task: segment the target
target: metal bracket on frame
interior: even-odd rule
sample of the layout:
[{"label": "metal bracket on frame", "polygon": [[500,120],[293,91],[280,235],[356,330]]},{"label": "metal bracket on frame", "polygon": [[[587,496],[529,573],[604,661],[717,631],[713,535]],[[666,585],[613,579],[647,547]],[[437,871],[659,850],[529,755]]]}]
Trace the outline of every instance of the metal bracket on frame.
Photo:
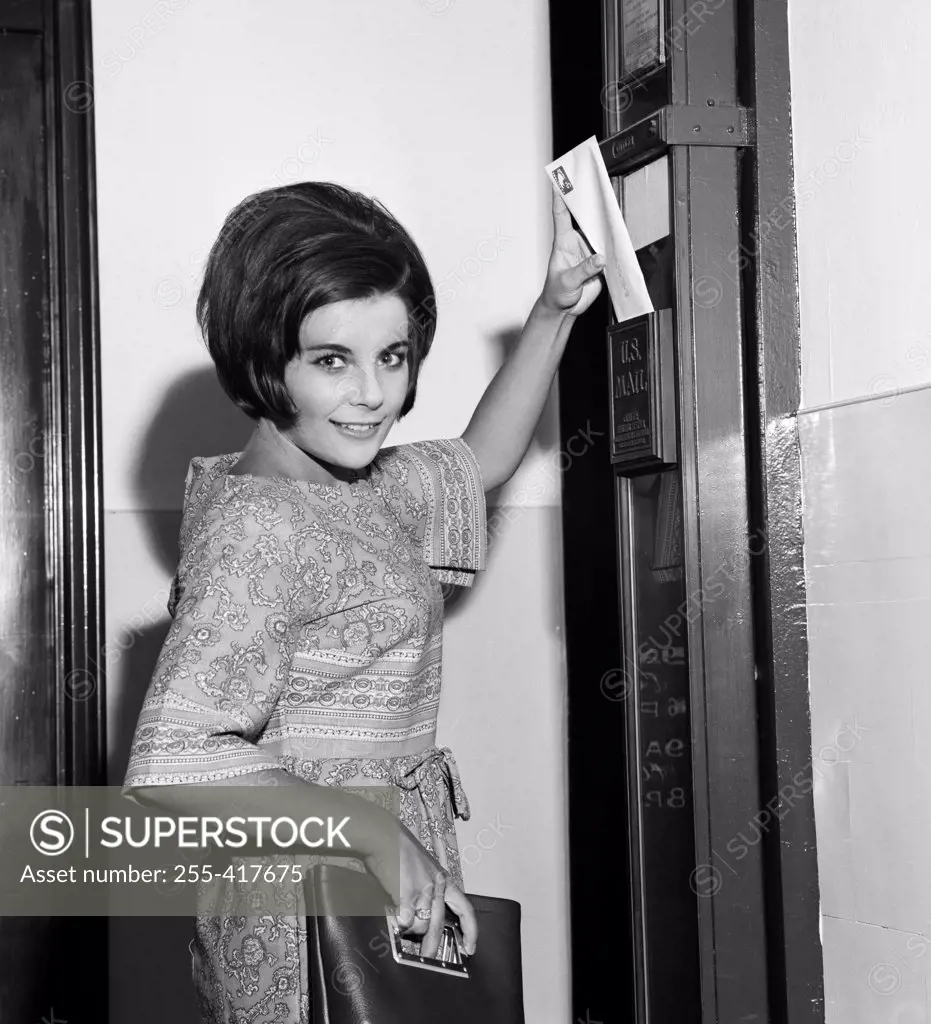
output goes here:
[{"label": "metal bracket on frame", "polygon": [[748,147],[753,145],[753,120],[749,109],[741,106],[695,105],[670,105],[662,107],[629,127],[601,141],[599,145],[609,176],[625,174],[648,162],[661,156],[671,146],[685,145],[690,146]]}]

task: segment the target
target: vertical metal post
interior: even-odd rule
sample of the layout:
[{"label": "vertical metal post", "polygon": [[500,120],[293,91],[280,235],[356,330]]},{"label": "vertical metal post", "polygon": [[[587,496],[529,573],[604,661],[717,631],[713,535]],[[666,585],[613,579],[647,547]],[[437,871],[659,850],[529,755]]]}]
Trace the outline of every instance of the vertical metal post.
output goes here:
[{"label": "vertical metal post", "polygon": [[763,541],[754,560],[761,730],[764,768],[764,805],[773,809],[767,822],[765,844],[771,974],[782,982],[773,996],[773,1019],[788,1024],[818,1024],[825,1016],[813,791],[800,454],[797,417],[800,400],[799,329],[795,207],[791,134],[787,0],[751,0],[746,31],[749,101],[755,110],[756,141],[745,167],[745,230],[738,265],[744,269],[747,321],[752,469],[756,484],[751,512]]},{"label": "vertical metal post", "polygon": [[[688,593],[701,595],[710,579],[724,571],[728,585],[716,601],[701,600],[701,613],[689,627],[689,668],[692,696],[693,760],[696,784],[696,857],[698,905],[704,1018],[709,1021],[770,1020],[762,852],[760,845],[742,842],[760,808],[760,767],[749,545],[750,530],[745,413],[742,300],[739,282],[720,272],[740,243],[738,150],[697,145],[672,147],[671,156],[672,217],[675,246],[686,576]],[[688,0],[669,0],[670,103],[694,108],[735,107],[739,102],[737,66],[737,2],[701,5],[705,17],[698,21]]]}]

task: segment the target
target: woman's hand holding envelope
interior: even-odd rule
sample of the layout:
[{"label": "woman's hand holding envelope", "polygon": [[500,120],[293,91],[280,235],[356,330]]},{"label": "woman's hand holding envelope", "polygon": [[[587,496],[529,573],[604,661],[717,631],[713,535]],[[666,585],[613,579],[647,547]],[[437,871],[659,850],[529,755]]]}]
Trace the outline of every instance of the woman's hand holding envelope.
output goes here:
[{"label": "woman's hand holding envelope", "polygon": [[560,195],[553,189],[552,204],[554,227],[554,237],[545,282],[540,301],[547,310],[554,313],[577,316],[589,308],[602,289],[600,277],[605,261],[602,255],[593,253],[582,237],[573,227],[570,213]]}]

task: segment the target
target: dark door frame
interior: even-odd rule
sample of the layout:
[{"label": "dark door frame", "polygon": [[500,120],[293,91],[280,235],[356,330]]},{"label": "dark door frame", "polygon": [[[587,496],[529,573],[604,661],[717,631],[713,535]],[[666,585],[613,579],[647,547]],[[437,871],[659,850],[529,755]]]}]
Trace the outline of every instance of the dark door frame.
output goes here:
[{"label": "dark door frame", "polygon": [[[6,340],[11,365],[21,370],[4,382],[4,434],[30,472],[13,474],[4,503],[12,519],[0,529],[17,530],[26,554],[17,600],[7,617],[11,631],[0,642],[14,645],[3,680],[5,708],[16,710],[18,721],[33,714],[28,730],[8,721],[8,732],[24,741],[6,752],[2,784],[34,786],[94,786],[106,784],[106,751],[104,652],[100,367],[90,0],[0,0],[0,32],[30,69],[30,81],[41,81],[41,101],[22,115],[28,139],[7,138],[6,154],[16,162],[7,180],[38,184],[22,197],[12,183],[7,218],[22,218],[22,236],[28,240],[21,291],[9,297],[14,335]],[[0,947],[8,971],[0,983],[4,1010],[29,1014],[29,1020],[107,1021],[107,922],[105,918],[0,918]],[[8,101],[15,106],[25,94],[11,76]]]},{"label": "dark door frame", "polygon": [[49,435],[58,441],[49,469],[47,508],[55,538],[58,677],[63,681],[59,702],[59,742],[57,776],[59,785],[104,785],[106,781],[102,431],[94,119],[90,0],[44,0],[48,66],[48,124],[55,127],[49,137],[49,191],[51,271],[50,408]]},{"label": "dark door frame", "polygon": [[[36,214],[45,227],[45,339],[41,447],[30,453],[24,444],[23,455],[44,468],[40,489],[45,521],[34,520],[44,536],[51,599],[47,611],[47,628],[56,684],[54,739],[47,778],[59,785],[99,785],[105,783],[105,735],[103,659],[103,598],[101,409],[93,102],[89,0],[0,0],[0,32],[29,34],[41,39],[44,86],[44,208]],[[26,411],[22,394],[12,390],[8,396],[10,415]]]},{"label": "dark door frame", "polygon": [[[696,867],[707,872],[695,895],[703,1022],[755,1019],[773,1024],[814,1024],[824,1019],[812,773],[799,447],[796,417],[800,396],[799,337],[786,0],[667,0],[666,67],[637,78],[619,79],[613,57],[620,0],[605,0],[601,12],[551,4],[555,157],[595,133],[612,175],[637,167],[637,146],[611,146],[614,135],[636,140],[632,126],[667,104],[671,111],[660,146],[642,147],[639,162],[668,153],[677,291],[675,298],[686,593],[696,593],[722,565],[728,566],[728,592],[711,605],[705,601],[687,627]],[[615,587],[620,629],[601,628],[597,604],[612,599],[606,552],[615,548],[607,443],[602,443],[599,466],[572,463],[565,477],[563,515],[567,594],[572,932],[574,1019],[628,1019],[654,1024],[644,1000],[643,920],[650,908],[637,905],[637,878],[631,879],[632,911],[617,902],[614,872],[637,870],[637,792],[618,783],[618,764],[638,759],[626,735],[632,701],[613,708],[598,691],[599,671],[622,663],[630,642],[631,595]],[[608,382],[603,339],[609,312],[603,306],[578,325],[560,374],[561,440],[569,439],[587,408],[605,424]],[[631,823],[631,851],[622,857],[604,845],[605,802]],[[622,549],[629,499],[621,480],[618,524]],[[603,48],[605,67],[597,82],[590,69],[595,45]]]}]

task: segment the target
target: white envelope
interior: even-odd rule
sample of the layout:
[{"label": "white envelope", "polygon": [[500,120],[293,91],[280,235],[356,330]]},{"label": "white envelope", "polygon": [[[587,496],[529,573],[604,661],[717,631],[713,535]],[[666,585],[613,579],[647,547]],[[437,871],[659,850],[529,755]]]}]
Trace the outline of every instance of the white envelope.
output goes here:
[{"label": "white envelope", "polygon": [[595,136],[591,137],[545,167],[552,185],[561,196],[593,251],[605,256],[604,276],[618,322],[653,311],[652,303]]}]

